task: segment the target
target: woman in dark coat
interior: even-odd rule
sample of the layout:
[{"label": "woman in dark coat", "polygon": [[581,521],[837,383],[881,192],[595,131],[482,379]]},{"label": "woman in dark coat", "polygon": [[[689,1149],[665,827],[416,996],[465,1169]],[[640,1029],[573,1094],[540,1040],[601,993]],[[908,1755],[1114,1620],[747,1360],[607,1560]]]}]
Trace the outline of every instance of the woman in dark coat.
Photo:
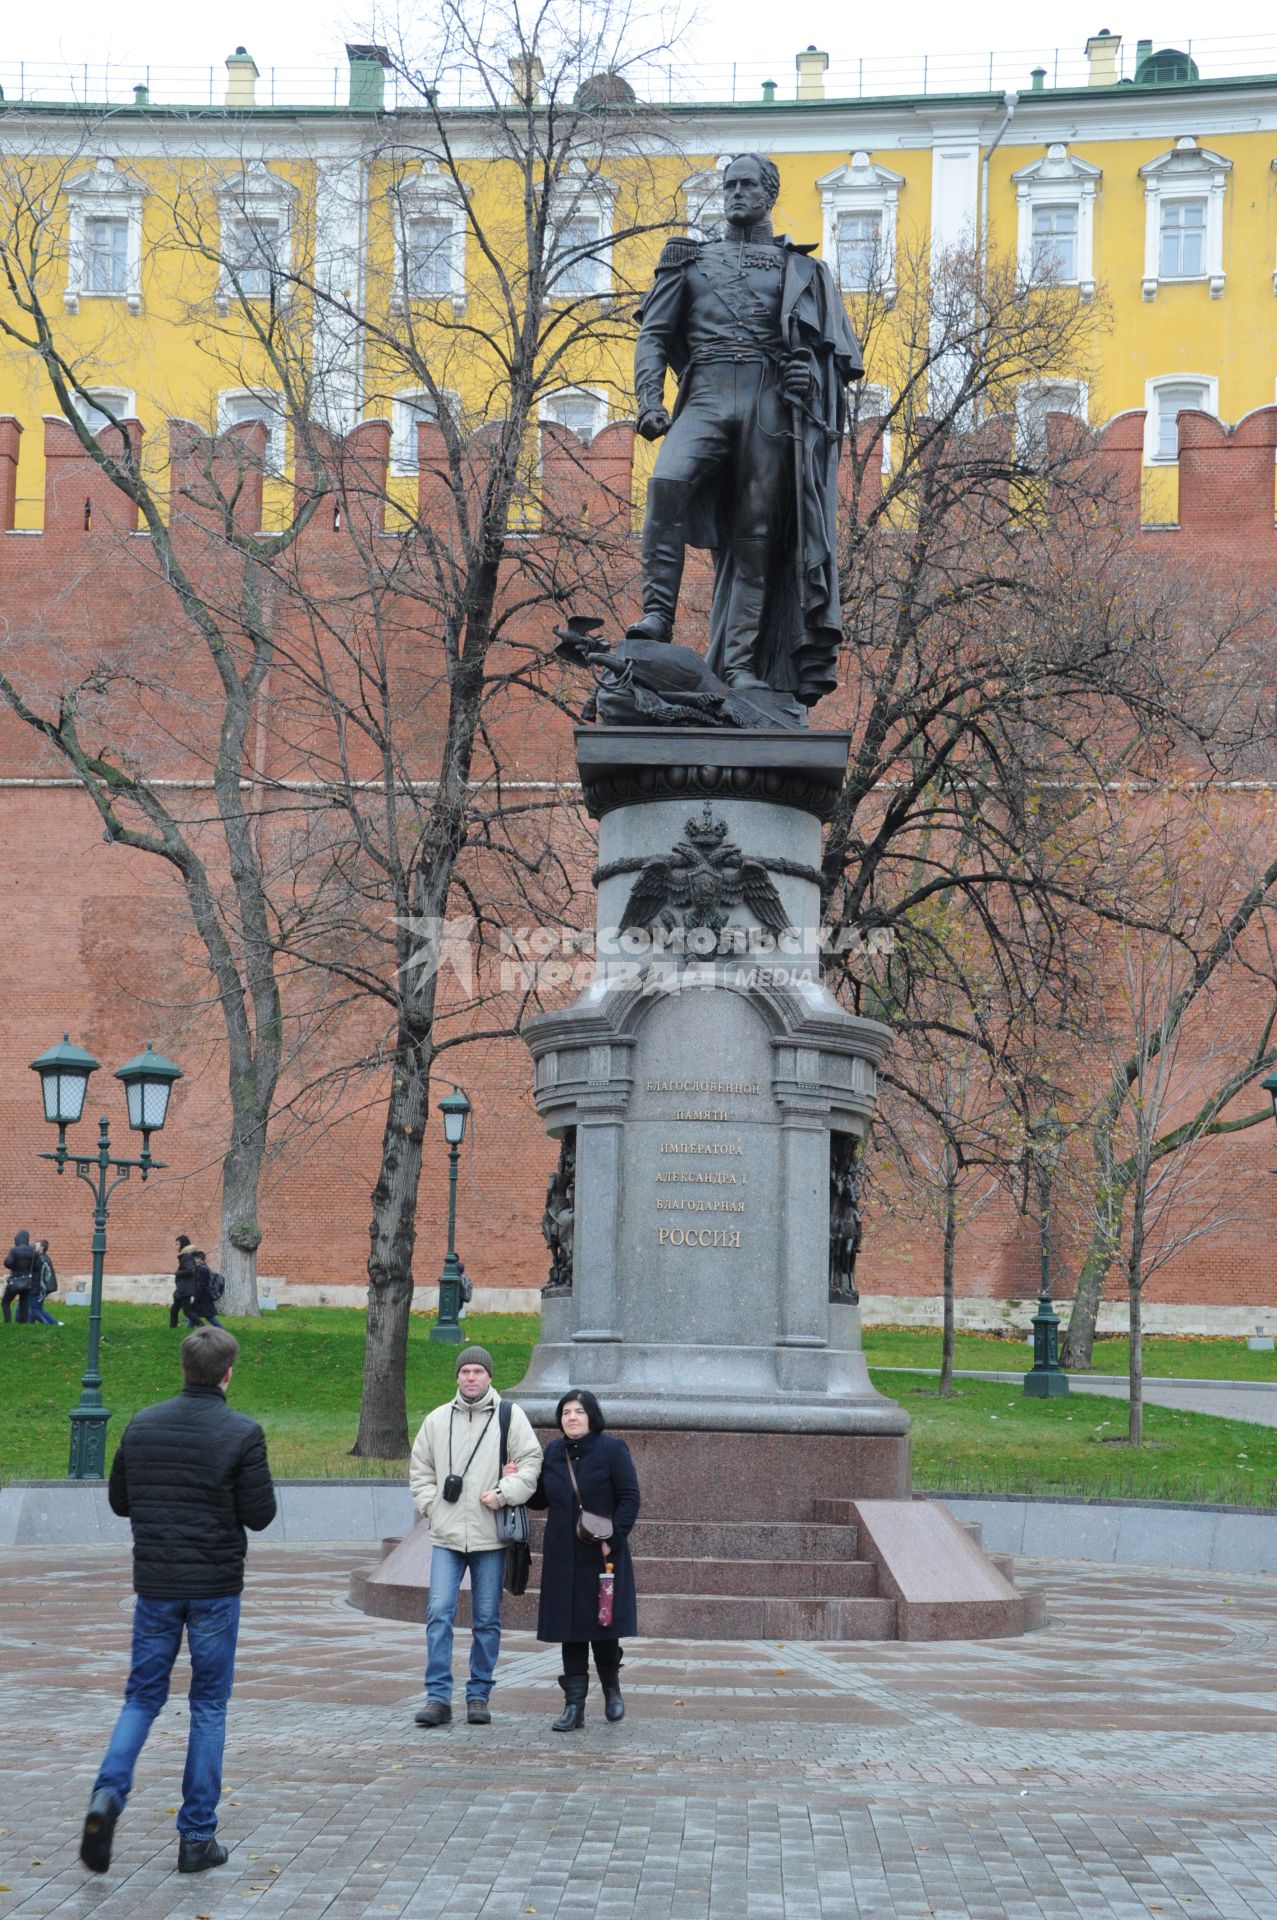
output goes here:
[{"label": "woman in dark coat", "polygon": [[[555,1418],[562,1435],[547,1446],[537,1488],[528,1505],[548,1510],[543,1549],[537,1638],[562,1644],[564,1711],[552,1724],[555,1731],[572,1731],[584,1725],[584,1704],[589,1688],[589,1655],[592,1646],[609,1722],[622,1719],[625,1709],[619,1683],[623,1638],[637,1634],[636,1590],[628,1537],[639,1513],[639,1488],[631,1455],[624,1441],[603,1431],[606,1423],[594,1394],[585,1390],[568,1392],[559,1402]],[[579,1507],[613,1519],[613,1536],[605,1548],[575,1535]],[[614,1573],[613,1617],[608,1627],[598,1625],[599,1580],[607,1555]],[[569,1458],[579,1491],[579,1503],[569,1470]]]}]

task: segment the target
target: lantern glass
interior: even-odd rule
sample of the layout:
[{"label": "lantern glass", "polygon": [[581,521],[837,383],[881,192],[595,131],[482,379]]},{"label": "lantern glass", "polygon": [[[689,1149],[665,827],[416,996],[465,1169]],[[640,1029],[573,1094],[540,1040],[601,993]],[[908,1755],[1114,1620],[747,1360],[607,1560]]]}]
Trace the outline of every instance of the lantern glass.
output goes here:
[{"label": "lantern glass", "polygon": [[1277,1120],[1277,1074],[1266,1077],[1260,1084],[1261,1088],[1269,1094],[1272,1100],[1274,1111],[1274,1119]]},{"label": "lantern glass", "polygon": [[472,1107],[464,1094],[458,1090],[447,1096],[439,1103],[443,1119],[445,1141],[450,1146],[460,1146],[464,1140],[467,1122]]},{"label": "lantern glass", "polygon": [[90,1076],[98,1067],[98,1062],[84,1050],[69,1042],[69,1035],[65,1035],[62,1044],[49,1050],[30,1064],[40,1077],[45,1118],[49,1122],[63,1127],[77,1123],[81,1117]]},{"label": "lantern glass", "polygon": [[182,1077],[181,1070],[163,1056],[155,1052],[148,1044],[146,1050],[119,1070],[116,1075],[125,1085],[130,1128],[145,1134],[160,1130],[165,1124],[172,1087],[176,1079]]}]

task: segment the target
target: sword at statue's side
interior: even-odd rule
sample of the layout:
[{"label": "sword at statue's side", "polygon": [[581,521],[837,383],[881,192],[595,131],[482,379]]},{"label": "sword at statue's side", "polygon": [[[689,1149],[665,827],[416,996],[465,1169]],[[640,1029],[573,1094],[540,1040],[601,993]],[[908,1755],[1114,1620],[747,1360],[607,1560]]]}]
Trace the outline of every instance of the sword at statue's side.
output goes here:
[{"label": "sword at statue's side", "polygon": [[[806,572],[805,567],[806,527],[805,475],[805,443],[803,434],[804,404],[800,401],[790,400],[795,498],[795,578],[799,627],[800,634],[805,626]],[[796,322],[790,314],[790,357],[797,359],[798,349]]]}]

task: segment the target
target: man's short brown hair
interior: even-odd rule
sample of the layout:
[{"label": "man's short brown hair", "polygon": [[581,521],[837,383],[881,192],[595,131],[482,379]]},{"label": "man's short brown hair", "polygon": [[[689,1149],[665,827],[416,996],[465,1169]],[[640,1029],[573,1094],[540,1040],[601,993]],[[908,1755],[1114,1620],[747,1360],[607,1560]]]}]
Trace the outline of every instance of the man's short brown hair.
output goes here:
[{"label": "man's short brown hair", "polygon": [[225,1329],[202,1324],[187,1335],[181,1343],[181,1360],[186,1385],[207,1387],[220,1385],[237,1358],[240,1346],[234,1335]]}]

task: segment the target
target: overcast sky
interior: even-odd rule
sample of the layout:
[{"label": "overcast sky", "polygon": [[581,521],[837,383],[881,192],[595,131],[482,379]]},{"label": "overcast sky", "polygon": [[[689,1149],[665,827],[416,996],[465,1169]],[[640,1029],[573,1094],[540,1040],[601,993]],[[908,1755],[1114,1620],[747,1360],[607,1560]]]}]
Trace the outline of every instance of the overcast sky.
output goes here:
[{"label": "overcast sky", "polygon": [[[782,97],[793,86],[793,54],[811,41],[829,53],[835,68],[850,72],[855,61],[918,60],[922,54],[951,55],[1024,50],[1024,71],[1053,45],[1077,56],[1089,34],[1105,26],[1123,34],[1130,48],[1140,36],[1179,46],[1204,29],[1216,45],[1202,63],[1208,73],[1228,70],[1219,42],[1252,39],[1240,69],[1277,68],[1277,33],[1270,5],[1257,0],[1235,0],[1217,16],[1197,0],[1168,0],[1164,6],[1148,5],[1125,18],[1120,4],[1100,15],[1109,0],[1057,0],[1050,8],[1026,9],[1022,0],[988,0],[978,9],[924,0],[910,7],[852,10],[844,0],[806,0],[781,15],[773,0],[700,0],[683,63],[706,83],[739,62],[742,93],[751,94],[764,72],[777,80]],[[13,7],[0,69],[13,92],[12,72],[19,60],[134,64],[158,67],[217,67],[238,41],[246,45],[260,66],[321,67],[343,62],[343,42],[364,36],[373,7],[346,0],[329,7],[311,0],[260,0],[226,8],[216,15],[174,7],[171,0],[129,0],[107,7],[99,0],[58,0],[35,14]],[[1273,46],[1271,63],[1256,56],[1266,40]]]}]

